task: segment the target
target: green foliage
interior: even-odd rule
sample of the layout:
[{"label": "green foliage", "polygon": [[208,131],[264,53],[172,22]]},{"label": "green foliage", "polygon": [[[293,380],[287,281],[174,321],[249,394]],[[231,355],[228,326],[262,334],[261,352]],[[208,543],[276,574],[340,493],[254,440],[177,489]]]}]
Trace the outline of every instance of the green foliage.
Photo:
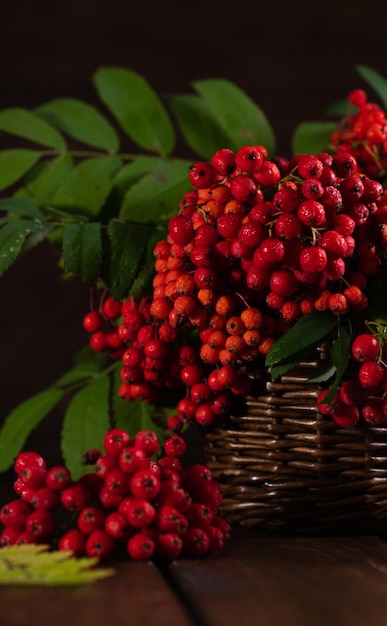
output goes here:
[{"label": "green foliage", "polygon": [[97,377],[75,393],[70,402],[65,413],[62,431],[62,452],[64,460],[74,479],[78,478],[82,473],[81,459],[84,453],[91,448],[102,448],[103,439],[110,426],[109,415],[109,398],[110,378],[105,375]]},{"label": "green foliage", "polygon": [[5,189],[17,181],[32,168],[33,165],[38,161],[41,156],[40,152],[36,150],[26,149],[11,149],[0,151],[0,190]]},{"label": "green foliage", "polygon": [[297,126],[292,137],[292,150],[294,154],[318,154],[319,152],[328,151],[330,139],[332,132],[336,129],[336,124],[331,122],[306,122]]},{"label": "green foliage", "polygon": [[36,110],[36,113],[49,123],[61,130],[71,137],[86,145],[113,153],[117,152],[119,148],[119,140],[116,132],[114,128],[96,108],[79,100],[68,98],[63,98],[54,100],[43,105]]},{"label": "green foliage", "polygon": [[378,72],[372,68],[364,65],[357,65],[356,68],[358,73],[368,84],[375,92],[379,97],[384,108],[387,108],[387,80]]},{"label": "green foliage", "polygon": [[337,327],[338,322],[336,316],[331,313],[325,313],[314,311],[301,317],[295,325],[275,342],[266,357],[266,366],[270,367],[272,378],[274,379],[297,365],[300,361],[309,357],[315,350]]},{"label": "green foliage", "polygon": [[93,285],[97,280],[99,276],[102,257],[101,225],[97,222],[82,224],[70,224],[64,229],[63,236],[63,262],[65,271],[80,275],[82,279],[86,284]]},{"label": "green foliage", "polygon": [[228,145],[218,147],[228,147],[232,149],[237,149],[246,144],[264,144],[269,152],[273,157],[275,150],[275,137],[272,129],[263,111],[237,86],[227,80],[219,79],[207,79],[194,82],[193,86],[207,104],[212,115],[229,139]]},{"label": "green foliage", "polygon": [[4,585],[39,586],[75,586],[91,583],[114,574],[114,570],[106,568],[96,567],[100,561],[95,558],[75,558],[70,551],[50,551],[49,546],[43,545],[26,544],[21,546],[9,546],[0,548],[0,584]]},{"label": "green foliage", "polygon": [[35,143],[49,147],[61,150],[65,149],[66,145],[65,140],[59,132],[49,124],[48,124],[37,115],[25,109],[19,108],[14,108],[10,109],[6,109],[0,112],[0,129],[11,134],[18,136]]},{"label": "green foliage", "polygon": [[15,458],[23,446],[28,436],[33,430],[49,413],[58,403],[62,397],[63,393],[60,389],[50,388],[35,395],[20,404],[8,415],[0,432],[0,471],[4,471],[12,465]]},{"label": "green foliage", "polygon": [[94,82],[102,100],[117,119],[121,127],[133,141],[143,149],[163,155],[167,155],[172,152],[175,142],[175,135],[172,123],[160,99],[144,78],[138,74],[125,68],[107,67],[98,70],[94,77]]}]

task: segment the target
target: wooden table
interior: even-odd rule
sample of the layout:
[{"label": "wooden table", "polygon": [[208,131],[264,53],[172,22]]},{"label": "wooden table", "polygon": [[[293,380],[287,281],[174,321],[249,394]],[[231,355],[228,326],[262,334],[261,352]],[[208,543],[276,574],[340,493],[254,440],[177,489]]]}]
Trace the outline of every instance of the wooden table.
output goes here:
[{"label": "wooden table", "polygon": [[329,537],[304,537],[267,534],[260,531],[234,530],[231,540],[219,555],[196,559],[181,559],[162,569],[151,563],[125,561],[113,564],[117,574],[91,585],[75,588],[40,588],[0,587],[0,622],[2,626],[129,626],[301,626],[385,626],[387,622],[387,545],[383,539],[371,536]]}]

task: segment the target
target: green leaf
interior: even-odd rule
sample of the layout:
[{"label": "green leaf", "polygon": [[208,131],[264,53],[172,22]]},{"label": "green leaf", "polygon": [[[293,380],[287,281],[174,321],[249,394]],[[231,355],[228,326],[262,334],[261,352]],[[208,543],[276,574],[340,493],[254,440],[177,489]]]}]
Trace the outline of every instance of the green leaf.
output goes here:
[{"label": "green leaf", "polygon": [[34,164],[38,161],[42,154],[38,151],[26,149],[10,149],[6,150],[0,151],[0,190],[4,189],[16,182],[30,170]]},{"label": "green leaf", "polygon": [[42,586],[73,586],[91,583],[116,573],[112,569],[96,567],[99,562],[97,558],[84,557],[80,558],[74,557],[70,551],[51,551],[48,545],[25,544],[18,546],[8,546],[0,548],[0,584],[5,585]]},{"label": "green leaf", "polygon": [[331,313],[327,313],[314,311],[305,315],[288,331],[275,342],[266,357],[266,366],[279,365],[287,359],[302,351],[305,357],[304,350],[312,352],[317,344],[323,341],[337,326],[337,317]]},{"label": "green leaf", "polygon": [[34,203],[27,199],[13,196],[12,198],[7,198],[0,200],[0,211],[6,211],[10,213],[16,214],[31,218],[33,220],[37,220],[41,222],[45,221],[45,217],[38,207],[35,206]]},{"label": "green leaf", "polygon": [[294,154],[318,154],[319,152],[326,151],[329,144],[332,133],[336,130],[337,124],[330,122],[305,122],[297,126],[292,137],[292,149]]},{"label": "green leaf", "polygon": [[69,176],[72,170],[72,159],[68,154],[64,154],[50,161],[42,163],[38,163],[29,173],[26,178],[24,186],[17,190],[15,197],[26,197],[33,201],[37,206],[44,207],[50,204],[54,195],[61,185],[64,179]]},{"label": "green leaf", "polygon": [[41,223],[37,220],[21,219],[13,219],[3,226],[0,230],[0,277],[4,272],[18,257],[24,248],[30,237],[34,234],[39,232],[43,235],[44,229]]},{"label": "green leaf", "polygon": [[134,142],[144,149],[164,155],[170,154],[174,147],[175,141],[175,135],[172,123],[160,99],[144,78],[139,74],[124,68],[112,67],[105,67],[98,69],[94,76],[94,83],[101,99],[114,115],[122,128]]},{"label": "green leaf", "polygon": [[337,373],[334,381],[324,399],[324,403],[330,404],[334,399],[342,379],[348,367],[349,361],[349,356],[351,340],[351,335],[345,328],[339,325],[338,328],[338,336],[332,344],[330,350],[330,357]]},{"label": "green leaf", "polygon": [[202,158],[209,160],[214,152],[229,145],[230,141],[229,135],[223,131],[218,122],[217,116],[214,112],[202,98],[197,95],[191,94],[180,94],[167,97],[167,102],[175,115],[185,140],[191,149]]},{"label": "green leaf", "polygon": [[82,211],[88,215],[93,216],[98,215],[112,188],[114,178],[121,166],[121,162],[119,158],[105,157],[97,157],[95,158],[86,159],[80,163],[65,177],[57,191],[52,198],[52,202],[54,206],[61,208],[73,209],[80,212]]},{"label": "green leaf", "polygon": [[139,156],[129,163],[122,167],[115,177],[114,180],[114,185],[122,195],[136,182],[145,175],[148,174],[164,163],[163,158],[152,156]]},{"label": "green leaf", "polygon": [[48,389],[31,397],[17,406],[7,417],[0,432],[0,472],[8,469],[13,463],[15,458],[22,448],[28,436],[41,421],[58,403],[62,396],[62,391],[55,389]]},{"label": "green leaf", "polygon": [[378,95],[385,109],[387,106],[387,82],[386,78],[382,76],[379,72],[367,66],[363,65],[357,65],[356,68],[357,71],[360,75],[373,89]]},{"label": "green leaf", "polygon": [[67,409],[64,419],[61,440],[62,453],[66,464],[75,480],[84,472],[81,463],[83,454],[88,450],[93,448],[102,449],[103,439],[110,426],[109,413],[109,400],[110,380],[108,375],[100,377],[77,392],[73,397]]},{"label": "green leaf", "polygon": [[11,108],[0,111],[0,129],[11,134],[15,135],[39,144],[62,150],[66,149],[66,144],[62,136],[57,130],[33,113],[23,108]]},{"label": "green leaf", "polygon": [[63,236],[63,262],[65,271],[71,273],[80,275],[84,282],[91,285],[95,283],[101,272],[102,255],[101,226],[100,222],[94,222],[83,224],[73,224],[69,225],[64,229]]},{"label": "green leaf", "polygon": [[124,220],[128,220],[145,222],[156,221],[169,218],[177,212],[179,202],[186,191],[191,187],[188,177],[188,169],[191,162],[182,160],[173,162],[164,161],[151,172],[132,185],[125,195],[119,217]]},{"label": "green leaf", "polygon": [[152,231],[148,239],[145,251],[141,259],[139,270],[136,277],[130,287],[130,293],[139,297],[141,297],[144,293],[148,293],[152,284],[155,272],[154,267],[154,248],[156,243],[167,236],[167,228],[164,229],[160,223],[157,228]]},{"label": "green leaf", "polygon": [[331,104],[325,112],[325,116],[337,116],[341,118],[347,116],[350,112],[355,110],[355,108],[349,104],[348,99],[341,99]]},{"label": "green leaf", "polygon": [[109,286],[112,291],[115,298],[120,298],[127,295],[132,284],[137,275],[144,253],[147,248],[149,237],[153,229],[148,225],[139,223],[129,223],[114,219],[109,222],[108,229],[108,236],[110,241],[111,255],[109,270]]},{"label": "green leaf", "polygon": [[[141,430],[152,430],[156,433],[160,444],[165,438],[165,428],[161,428],[158,424],[156,419],[157,411],[160,411],[160,408],[142,401],[126,401],[120,398],[118,394],[118,389],[122,381],[120,375],[120,369],[118,368],[115,373],[114,378],[114,391],[112,397],[112,420],[115,427],[124,429],[133,438]],[[174,414],[176,410],[174,407]]]},{"label": "green leaf", "polygon": [[271,155],[275,150],[275,136],[266,116],[263,112],[243,90],[231,82],[223,79],[205,79],[193,83],[193,87],[201,95],[212,111],[212,115],[229,138],[229,145],[220,147],[228,147],[235,150],[246,144],[263,144]]},{"label": "green leaf", "polygon": [[73,138],[87,145],[114,153],[119,149],[119,140],[115,130],[100,112],[93,106],[77,99],[67,98],[60,98],[51,101],[39,107],[36,111],[37,114],[62,130]]},{"label": "green leaf", "polygon": [[84,362],[76,365],[69,370],[64,374],[55,382],[54,386],[57,388],[65,387],[72,384],[84,381],[88,379],[92,378],[97,375],[100,371],[96,363],[92,362]]},{"label": "green leaf", "polygon": [[316,375],[309,379],[308,378],[308,383],[316,383],[325,382],[331,379],[336,372],[336,368],[330,360],[326,360],[323,366],[319,367],[317,371]]}]

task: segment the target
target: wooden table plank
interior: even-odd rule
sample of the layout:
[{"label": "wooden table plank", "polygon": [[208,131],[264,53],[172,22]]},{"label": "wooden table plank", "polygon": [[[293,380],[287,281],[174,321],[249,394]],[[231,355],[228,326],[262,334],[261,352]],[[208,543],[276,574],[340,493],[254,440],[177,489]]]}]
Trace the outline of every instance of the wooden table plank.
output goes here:
[{"label": "wooden table plank", "polygon": [[0,587],[0,623],[4,626],[132,626],[193,626],[175,594],[171,590],[158,570],[152,563],[128,562],[113,564],[116,574],[91,585],[74,588]]},{"label": "wooden table plank", "polygon": [[213,626],[252,626],[256,625],[275,626],[340,626],[347,623],[353,626],[385,626],[387,621],[387,545],[380,539],[373,537],[284,537],[251,532],[234,533],[234,537],[221,555],[204,559],[178,561],[170,566],[169,573],[172,583],[187,602],[198,624]]}]

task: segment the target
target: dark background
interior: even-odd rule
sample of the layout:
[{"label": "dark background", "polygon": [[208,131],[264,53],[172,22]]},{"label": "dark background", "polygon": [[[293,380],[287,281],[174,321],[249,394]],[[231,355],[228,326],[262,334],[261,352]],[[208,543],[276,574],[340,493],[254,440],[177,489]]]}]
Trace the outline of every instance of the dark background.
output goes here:
[{"label": "dark background", "polygon": [[[355,70],[356,64],[369,65],[387,77],[386,38],[386,2],[376,0],[345,2],[327,0],[320,2],[241,0],[227,3],[216,0],[185,2],[74,0],[59,2],[15,0],[11,2],[4,1],[0,10],[0,108],[15,106],[34,107],[52,98],[66,96],[85,99],[92,103],[97,102],[90,76],[101,65],[121,65],[143,74],[158,92],[181,92],[189,90],[191,80],[221,76],[237,83],[264,109],[276,132],[279,150],[285,155],[289,150],[291,133],[298,122],[321,118],[328,106],[338,99],[345,98],[350,89],[365,86]],[[79,281],[62,282],[53,252],[43,243],[17,263],[0,278],[0,421],[19,402],[46,387],[70,366],[73,353],[88,341],[80,321],[87,309],[88,293]],[[45,422],[30,444],[39,446],[43,441],[56,455],[59,414]],[[0,136],[0,146],[6,140]]]}]

